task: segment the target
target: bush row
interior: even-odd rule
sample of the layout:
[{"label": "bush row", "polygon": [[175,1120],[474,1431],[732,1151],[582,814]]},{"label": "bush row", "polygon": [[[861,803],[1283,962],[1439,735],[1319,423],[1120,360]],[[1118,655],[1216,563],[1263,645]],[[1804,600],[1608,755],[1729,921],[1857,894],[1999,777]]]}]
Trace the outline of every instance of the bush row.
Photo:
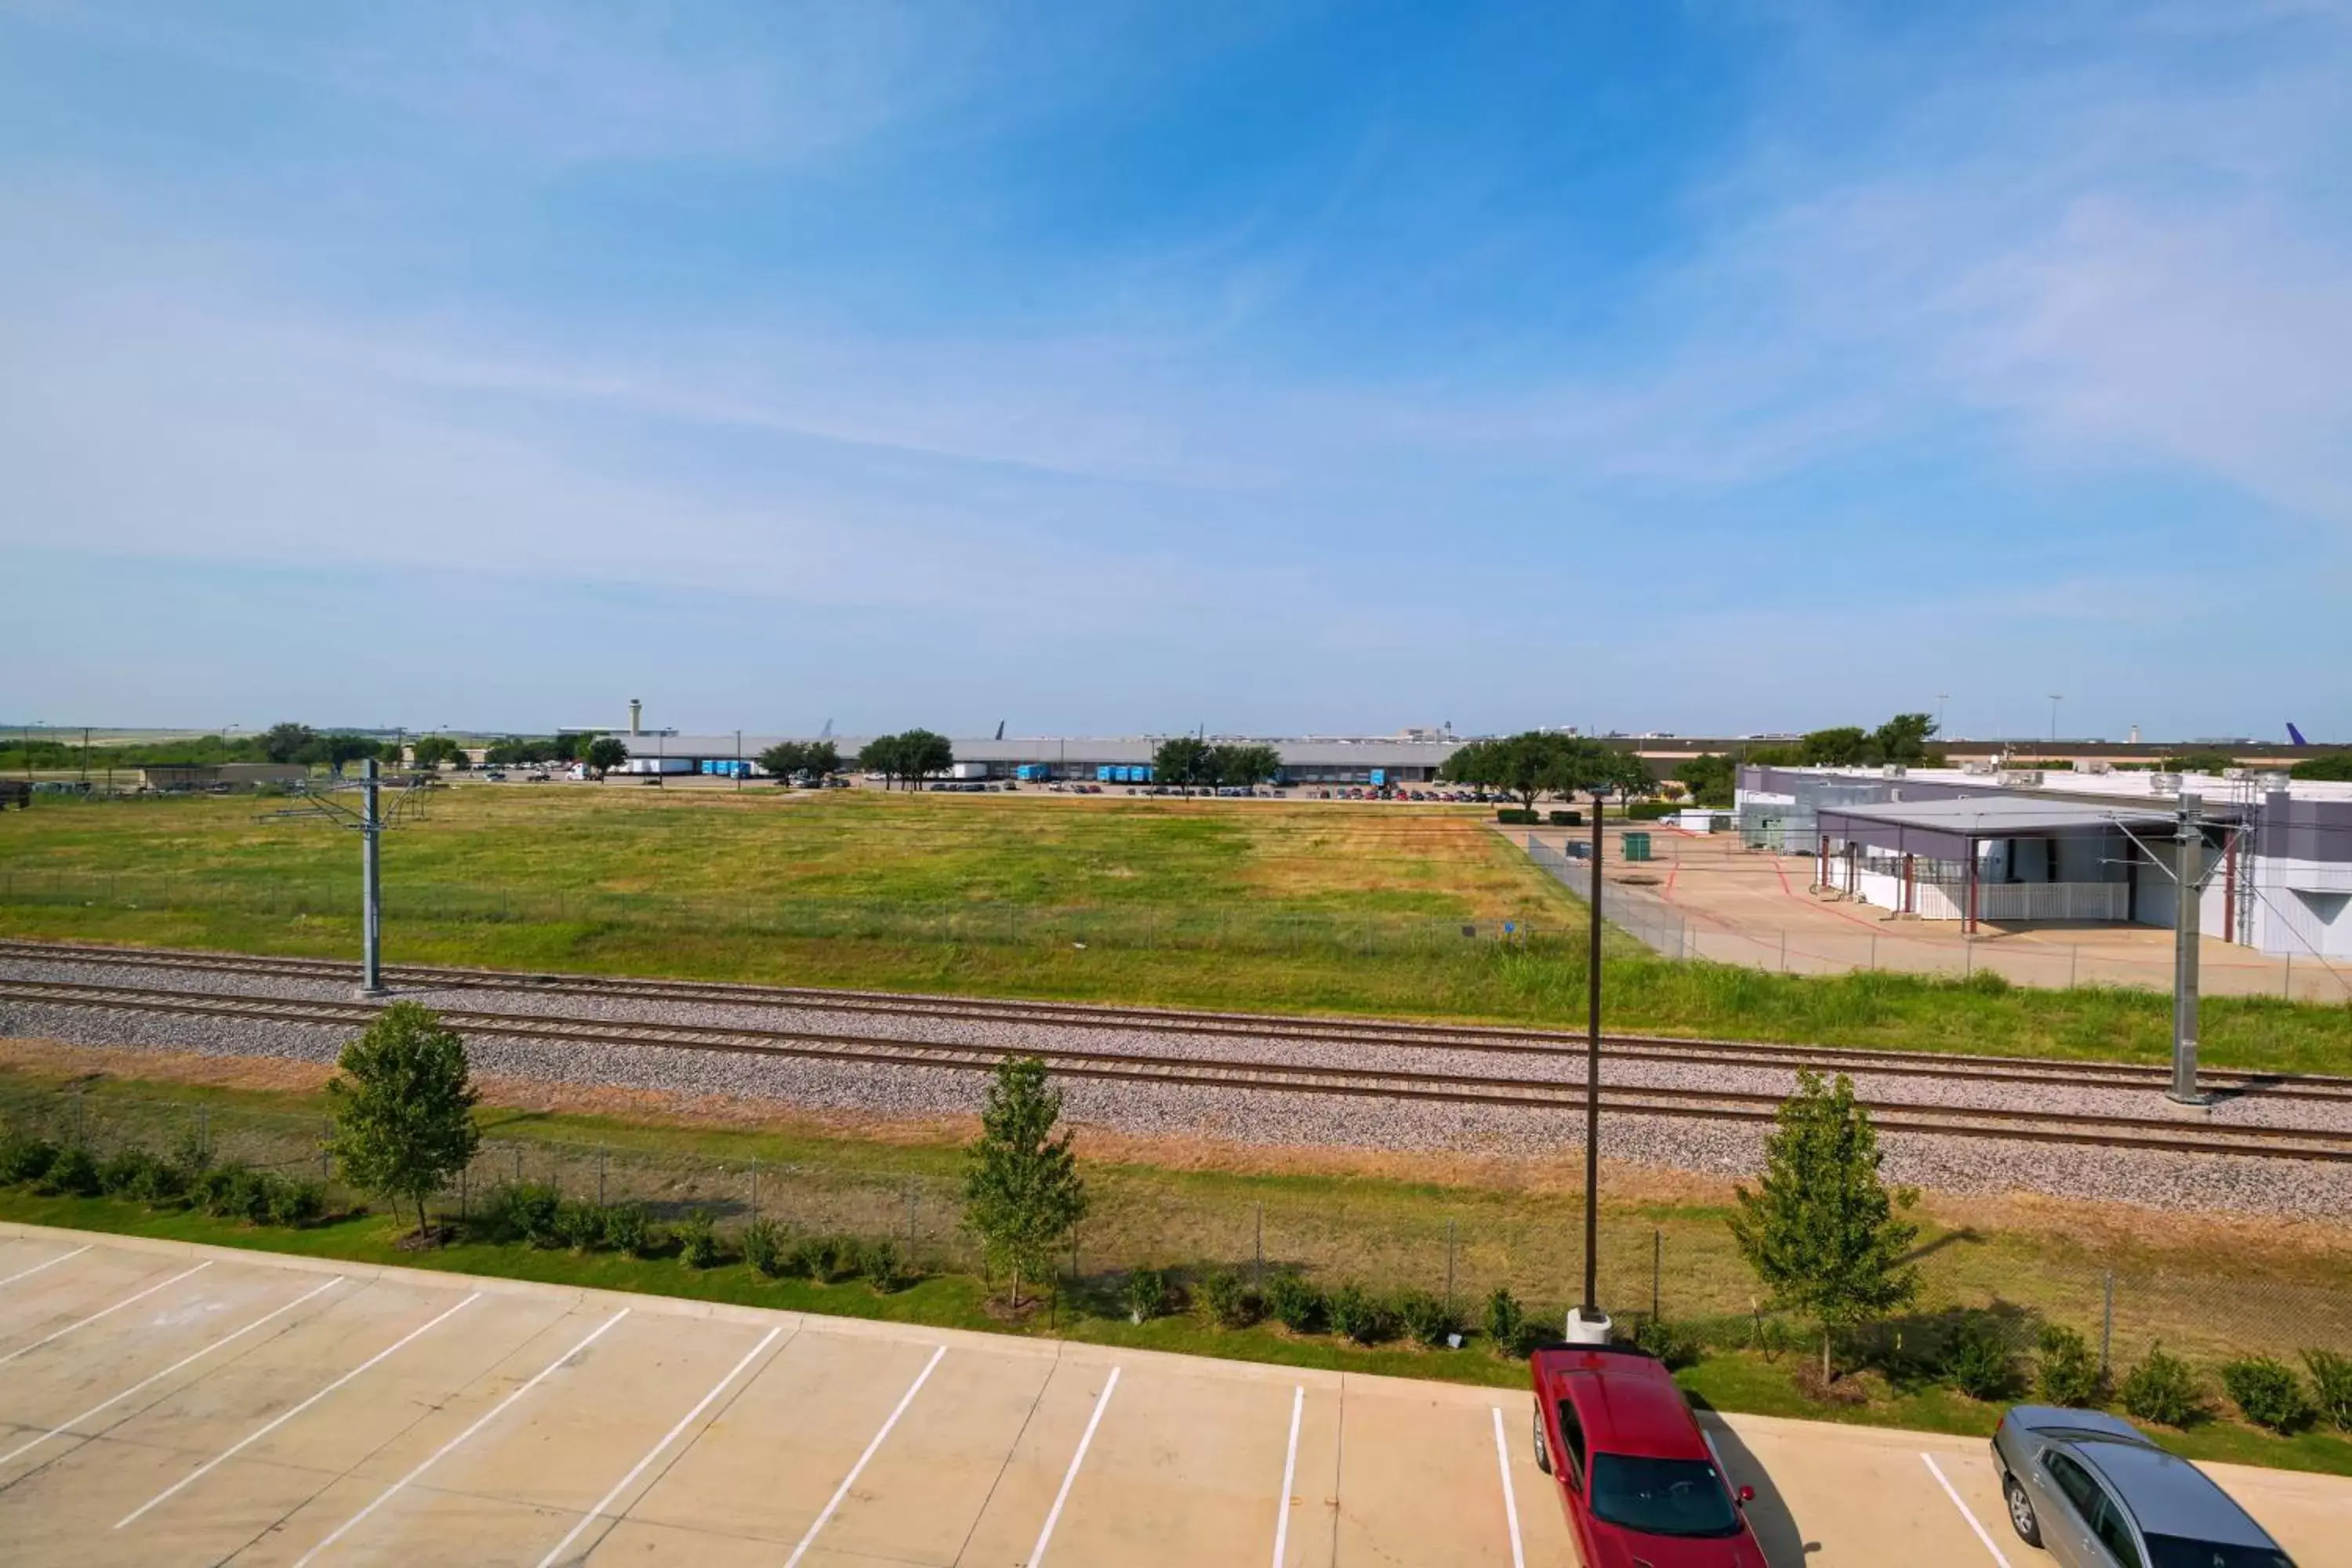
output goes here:
[{"label": "bush row", "polygon": [[896,1242],[821,1235],[797,1236],[770,1219],[754,1220],[731,1240],[721,1235],[708,1210],[693,1210],[667,1226],[656,1221],[646,1205],[635,1202],[606,1205],[566,1198],[550,1183],[503,1184],[489,1194],[479,1224],[492,1240],[583,1252],[611,1249],[646,1259],[674,1253],[683,1266],[698,1270],[717,1267],[736,1257],[766,1279],[796,1278],[825,1284],[861,1277],[879,1291],[901,1289],[916,1276]]},{"label": "bush row", "polygon": [[324,1184],[232,1163],[215,1163],[193,1145],[184,1145],[169,1156],[158,1156],[139,1146],[128,1146],[101,1161],[80,1143],[60,1144],[12,1131],[0,1136],[0,1185],[24,1186],[44,1195],[109,1196],[143,1203],[152,1208],[194,1208],[215,1217],[240,1219],[250,1224],[297,1226],[314,1223],[326,1212]]}]

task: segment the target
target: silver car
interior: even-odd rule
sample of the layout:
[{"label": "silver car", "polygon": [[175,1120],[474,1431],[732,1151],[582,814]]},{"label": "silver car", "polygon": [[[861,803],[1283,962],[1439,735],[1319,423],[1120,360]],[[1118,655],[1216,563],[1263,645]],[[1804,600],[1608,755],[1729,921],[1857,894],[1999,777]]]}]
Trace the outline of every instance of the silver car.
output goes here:
[{"label": "silver car", "polygon": [[1991,1442],[2011,1523],[2026,1543],[2042,1548],[2067,1568],[2294,1568],[2290,1559],[2237,1503],[2193,1465],[2159,1448],[2124,1420],[2099,1412],[2020,1405],[2003,1415]]}]

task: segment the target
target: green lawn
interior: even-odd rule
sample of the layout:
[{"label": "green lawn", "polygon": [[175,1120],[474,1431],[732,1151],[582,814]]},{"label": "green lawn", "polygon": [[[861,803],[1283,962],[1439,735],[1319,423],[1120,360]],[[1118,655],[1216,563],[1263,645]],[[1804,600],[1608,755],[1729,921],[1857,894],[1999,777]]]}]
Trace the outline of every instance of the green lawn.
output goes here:
[{"label": "green lawn", "polygon": [[[1381,1291],[1443,1290],[1449,1270],[1469,1315],[1494,1284],[1507,1283],[1546,1321],[1574,1296],[1580,1269],[1575,1199],[1554,1192],[1306,1174],[1262,1175],[1087,1161],[1093,1210],[1080,1230],[1077,1269],[1050,1310],[1013,1328],[988,1311],[954,1218],[961,1151],[944,1141],[891,1143],[789,1129],[730,1130],[483,1108],[487,1149],[468,1201],[516,1169],[581,1196],[644,1197],[661,1213],[704,1205],[738,1229],[756,1189],[761,1214],[803,1232],[916,1233],[926,1276],[905,1290],[761,1279],[739,1262],[692,1271],[673,1259],[550,1251],[471,1241],[422,1257],[393,1247],[399,1222],[362,1214],[299,1231],[259,1228],[124,1202],[0,1191],[0,1218],[814,1311],[1507,1386],[1525,1374],[1476,1340],[1462,1352],[1395,1342],[1367,1348],[1272,1328],[1220,1329],[1190,1312],[1131,1325],[1118,1306],[1127,1272],[1136,1266],[1251,1268],[1261,1244],[1269,1267],[1299,1266],[1322,1285],[1357,1279]],[[2120,1366],[2158,1339],[2205,1369],[2255,1349],[2293,1360],[2303,1345],[2352,1346],[2352,1253],[2298,1245],[2247,1246],[2228,1256],[2163,1234],[2086,1241],[2050,1231],[1957,1229],[1930,1224],[1918,1251],[1928,1286],[1923,1308],[1896,1330],[1915,1346],[1956,1308],[2075,1325],[2096,1342],[2105,1277],[2116,1277],[2116,1359]],[[1872,1373],[1866,1404],[1824,1411],[1796,1391],[1790,1373],[1811,1352],[1794,1342],[1761,1352],[1749,1316],[1756,1286],[1727,1240],[1723,1208],[1610,1204],[1603,1206],[1602,1303],[1627,1321],[1647,1315],[1654,1289],[1665,1318],[1712,1347],[1680,1375],[1695,1397],[1721,1409],[1987,1433],[2000,1408],[1927,1384],[1892,1384]],[[0,1072],[0,1122],[81,1130],[101,1154],[129,1141],[164,1150],[201,1110],[212,1145],[227,1155],[311,1173],[323,1106],[319,1097],[108,1079],[83,1082],[77,1113],[55,1078]],[[2352,1442],[2325,1432],[2277,1438],[2221,1415],[2166,1439],[2189,1455],[2352,1474]]]},{"label": "green lawn", "polygon": [[[1586,1011],[1581,906],[1467,809],[1110,799],[649,789],[617,784],[598,787],[455,786],[386,841],[387,957],[392,961],[1577,1026]],[[355,836],[306,821],[258,820],[278,802],[188,797],[113,803],[52,802],[0,818],[0,934],[350,957],[357,945]],[[1885,973],[1819,978],[1661,960],[1612,934],[1606,976],[1610,1023],[1622,1028],[1877,1046],[2162,1061],[2169,1049],[2169,1004],[2157,993],[2089,989],[2052,992]],[[2203,1005],[2203,1058],[2216,1066],[2352,1073],[2352,1007],[2217,996]]]}]

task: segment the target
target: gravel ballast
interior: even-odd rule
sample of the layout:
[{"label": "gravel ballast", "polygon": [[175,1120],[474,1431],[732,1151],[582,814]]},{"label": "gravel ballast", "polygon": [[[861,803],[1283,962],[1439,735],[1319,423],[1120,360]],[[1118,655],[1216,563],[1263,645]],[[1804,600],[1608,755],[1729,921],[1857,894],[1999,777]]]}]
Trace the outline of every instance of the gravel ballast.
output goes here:
[{"label": "gravel ballast", "polygon": [[[1214,1035],[848,1012],[805,1006],[650,1000],[465,986],[402,992],[402,997],[448,1011],[568,1016],[607,1023],[740,1027],[923,1040],[943,1044],[1146,1054],[1171,1060],[1243,1059],[1362,1069],[1385,1068],[1581,1083],[1580,1057],[1290,1039],[1262,1034]],[[1357,1096],[1067,1079],[1065,1083],[1072,1120],[1141,1136],[1207,1137],[1255,1143],[1548,1155],[1581,1146],[1580,1113]],[[2336,1217],[2352,1212],[2352,1165],[2066,1145],[1885,1131],[1890,1180],[1972,1195],[2023,1192],[2158,1206]],[[982,1072],[613,1045],[478,1038],[468,1043],[477,1070],[514,1078],[773,1101],[795,1107],[913,1119],[977,1110],[986,1082]],[[0,998],[0,1035],[166,1050],[332,1061],[349,1030],[233,1018],[151,1014]],[[1967,1105],[2148,1117],[2175,1113],[2185,1131],[2238,1122],[2334,1129],[2352,1128],[2352,1104],[2238,1098],[2205,1112],[2181,1111],[2154,1091],[1854,1074],[1864,1096],[1917,1105]],[[1604,1111],[1604,1147],[1615,1159],[1714,1173],[1749,1173],[1760,1166],[1763,1124]],[[349,984],[104,963],[0,959],[0,977],[297,1000],[349,1002]],[[1794,1076],[1784,1068],[1621,1059],[1603,1063],[1606,1084],[1786,1093]]]}]

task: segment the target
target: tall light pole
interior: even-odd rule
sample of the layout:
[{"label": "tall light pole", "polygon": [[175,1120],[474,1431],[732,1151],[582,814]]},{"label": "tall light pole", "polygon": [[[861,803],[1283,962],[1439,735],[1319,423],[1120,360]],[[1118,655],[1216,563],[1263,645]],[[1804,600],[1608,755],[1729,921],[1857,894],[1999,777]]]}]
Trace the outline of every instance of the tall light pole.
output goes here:
[{"label": "tall light pole", "polygon": [[2198,795],[2183,793],[2178,796],[2175,836],[2176,927],[2173,1079],[2168,1097],[2183,1104],[2200,1105],[2210,1102],[2198,1089],[2200,959],[2200,904],[2203,878],[2203,837],[2200,818],[2201,801]]},{"label": "tall light pole", "polygon": [[372,756],[362,761],[363,805],[360,826],[363,846],[363,955],[361,995],[370,997],[385,994],[381,975],[381,941],[382,921],[380,868],[380,842],[383,826],[379,806],[379,760]]},{"label": "tall light pole", "polygon": [[2058,720],[2058,706],[2063,700],[2063,694],[2049,694],[2049,700],[2052,705],[2051,711],[2050,742],[2054,745],[2057,740]]},{"label": "tall light pole", "polygon": [[1938,706],[1937,715],[1937,734],[1941,735],[1944,730],[1945,713],[1949,693],[1938,692]]},{"label": "tall light pole", "polygon": [[1588,994],[1588,1048],[1585,1128],[1585,1197],[1582,1301],[1566,1323],[1566,1337],[1572,1342],[1606,1343],[1612,1324],[1597,1304],[1597,1206],[1601,1018],[1603,816],[1607,787],[1596,786],[1591,795],[1593,812],[1589,907]]}]

